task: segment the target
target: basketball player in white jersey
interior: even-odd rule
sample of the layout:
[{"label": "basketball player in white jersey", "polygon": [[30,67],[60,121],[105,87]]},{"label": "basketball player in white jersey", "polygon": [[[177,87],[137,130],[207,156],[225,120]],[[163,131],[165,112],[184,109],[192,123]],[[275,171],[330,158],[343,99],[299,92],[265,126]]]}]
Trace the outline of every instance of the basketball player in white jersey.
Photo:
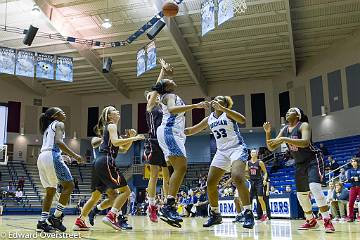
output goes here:
[{"label": "basketball player in white jersey", "polygon": [[[39,155],[37,163],[41,182],[46,192],[43,203],[41,218],[37,225],[37,232],[52,232],[55,230],[66,231],[66,227],[62,224],[64,213],[63,215],[63,210],[68,203],[69,199],[74,187],[73,179],[69,169],[64,162],[61,156],[62,152],[78,161],[82,161],[82,157],[75,153],[64,143],[63,139],[65,134],[64,131],[65,127],[63,121],[65,121],[66,117],[65,113],[59,108],[53,107],[48,109],[45,113],[41,114],[39,122],[41,132],[43,135],[43,142],[40,155]],[[62,185],[63,189],[60,196],[55,212],[49,217],[49,213],[58,182]],[[49,222],[52,226],[48,225]]]},{"label": "basketball player in white jersey", "polygon": [[231,97],[227,96],[217,96],[211,103],[215,111],[205,118],[198,124],[192,127],[185,129],[185,134],[188,136],[198,133],[209,126],[216,140],[217,151],[212,161],[208,175],[207,181],[209,202],[211,208],[210,217],[206,223],[202,226],[207,227],[222,223],[222,218],[219,211],[218,198],[218,191],[217,187],[224,173],[230,171],[232,180],[238,190],[241,201],[245,210],[243,227],[246,228],[252,229],[254,225],[254,217],[252,212],[249,192],[246,186],[245,171],[246,162],[248,158],[247,148],[239,130],[238,123],[245,124],[245,117],[241,114],[231,109],[233,104]]},{"label": "basketball player in white jersey", "polygon": [[[168,165],[172,166],[174,170],[169,181],[169,191],[166,202],[163,208],[160,209],[160,219],[166,222],[170,225],[178,227],[181,227],[180,223],[182,219],[177,212],[175,205],[176,204],[175,197],[177,194],[181,185],[187,169],[187,162],[185,144],[186,137],[184,133],[185,125],[185,112],[191,111],[192,109],[199,108],[207,108],[209,103],[203,102],[196,104],[186,105],[180,97],[173,93],[176,87],[177,86],[173,80],[167,79],[161,79],[153,86],[152,90],[157,92],[160,96],[160,103],[162,108],[163,116],[161,125],[157,129],[157,136],[160,147],[162,150]],[[154,102],[157,98],[150,98],[148,105],[152,99]]]}]

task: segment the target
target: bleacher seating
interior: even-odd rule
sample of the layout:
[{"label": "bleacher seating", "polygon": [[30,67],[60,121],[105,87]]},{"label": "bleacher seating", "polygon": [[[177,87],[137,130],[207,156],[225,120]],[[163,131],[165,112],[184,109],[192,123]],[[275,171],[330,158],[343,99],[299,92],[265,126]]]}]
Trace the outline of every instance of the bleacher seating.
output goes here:
[{"label": "bleacher seating", "polygon": [[[337,163],[341,166],[349,162],[350,158],[359,151],[360,145],[360,135],[356,135],[358,136],[354,136],[342,138],[319,142],[314,145],[318,146],[322,142],[328,150],[330,155],[332,155]],[[290,185],[294,191],[295,189],[295,182],[294,175],[295,167],[286,167],[281,169],[280,169],[275,173],[270,174],[271,183],[274,187],[280,191],[284,191],[286,186],[286,185]]]}]

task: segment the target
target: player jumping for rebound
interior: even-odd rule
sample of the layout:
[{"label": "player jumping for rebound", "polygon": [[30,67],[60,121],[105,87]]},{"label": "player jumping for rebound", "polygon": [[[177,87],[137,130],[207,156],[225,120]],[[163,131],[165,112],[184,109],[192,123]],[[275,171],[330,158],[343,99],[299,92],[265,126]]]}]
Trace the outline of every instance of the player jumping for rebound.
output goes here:
[{"label": "player jumping for rebound", "polygon": [[210,227],[214,225],[222,223],[222,217],[219,210],[218,195],[218,184],[226,171],[231,171],[231,177],[233,182],[238,190],[244,210],[244,218],[243,227],[245,228],[252,229],[255,223],[253,214],[251,210],[250,194],[246,185],[245,172],[246,162],[248,158],[247,148],[239,130],[238,123],[242,124],[245,123],[245,117],[241,114],[233,110],[231,110],[233,103],[232,99],[227,96],[217,96],[212,102],[212,107],[216,110],[210,114],[210,116],[205,118],[198,124],[185,130],[185,135],[193,135],[203,130],[209,126],[216,140],[217,151],[212,161],[208,175],[207,186],[210,208],[211,206],[210,217],[207,222],[202,225],[205,227]]},{"label": "player jumping for rebound", "polygon": [[314,197],[324,221],[324,225],[326,233],[331,233],[335,231],[329,213],[329,207],[326,201],[321,185],[324,175],[324,163],[321,151],[313,147],[311,140],[311,129],[308,122],[308,118],[301,109],[295,107],[289,109],[286,116],[287,125],[281,129],[278,135],[275,139],[271,139],[271,124],[267,121],[263,126],[266,133],[266,143],[269,150],[273,151],[284,143],[286,144],[292,156],[295,160],[296,166],[295,177],[297,192],[297,197],[306,217],[306,222],[298,228],[300,230],[306,230],[313,229],[318,227],[317,221],[313,216],[311,200],[310,199],[310,192]]}]

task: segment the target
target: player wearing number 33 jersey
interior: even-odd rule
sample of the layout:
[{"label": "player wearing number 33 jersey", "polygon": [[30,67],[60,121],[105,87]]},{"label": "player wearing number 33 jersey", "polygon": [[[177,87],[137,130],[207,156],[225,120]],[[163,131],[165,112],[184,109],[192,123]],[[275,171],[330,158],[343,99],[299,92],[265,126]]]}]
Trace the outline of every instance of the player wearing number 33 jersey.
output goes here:
[{"label": "player wearing number 33 jersey", "polygon": [[210,114],[208,120],[208,124],[211,130],[216,141],[217,151],[214,157],[211,165],[217,167],[226,171],[230,170],[232,162],[238,160],[247,161],[248,157],[247,148],[241,135],[239,129],[238,124],[233,120],[229,118],[224,111],[219,117],[216,117],[214,112]]},{"label": "player wearing number 33 jersey", "polygon": [[245,172],[246,162],[248,158],[248,154],[246,146],[239,130],[238,123],[242,124],[245,123],[245,118],[242,114],[232,110],[233,102],[229,96],[217,96],[211,103],[214,110],[209,117],[204,118],[201,122],[194,126],[186,129],[184,131],[187,136],[195,134],[203,130],[208,127],[211,129],[217,144],[217,151],[213,159],[209,170],[207,182],[210,211],[210,218],[202,225],[205,227],[210,227],[214,225],[222,223],[222,217],[219,210],[218,195],[218,185],[225,172],[231,172],[231,178],[237,189],[245,210],[243,227],[245,228],[252,229],[254,225],[254,217],[251,210],[250,194],[245,184]]}]

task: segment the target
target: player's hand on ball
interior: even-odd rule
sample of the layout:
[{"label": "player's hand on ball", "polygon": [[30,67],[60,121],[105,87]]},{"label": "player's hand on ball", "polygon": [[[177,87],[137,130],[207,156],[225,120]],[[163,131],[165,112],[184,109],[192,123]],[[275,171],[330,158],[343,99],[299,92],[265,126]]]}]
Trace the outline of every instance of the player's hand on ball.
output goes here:
[{"label": "player's hand on ball", "polygon": [[205,101],[201,102],[197,104],[196,103],[196,108],[202,108],[206,109],[209,108],[210,105],[208,101]]},{"label": "player's hand on ball", "polygon": [[272,132],[271,131],[271,129],[272,127],[270,122],[265,122],[263,125],[264,131],[268,133]]},{"label": "player's hand on ball", "polygon": [[276,147],[274,146],[279,145],[283,143],[283,139],[281,138],[275,138],[277,139],[273,139],[267,140],[267,143],[272,147]]}]

